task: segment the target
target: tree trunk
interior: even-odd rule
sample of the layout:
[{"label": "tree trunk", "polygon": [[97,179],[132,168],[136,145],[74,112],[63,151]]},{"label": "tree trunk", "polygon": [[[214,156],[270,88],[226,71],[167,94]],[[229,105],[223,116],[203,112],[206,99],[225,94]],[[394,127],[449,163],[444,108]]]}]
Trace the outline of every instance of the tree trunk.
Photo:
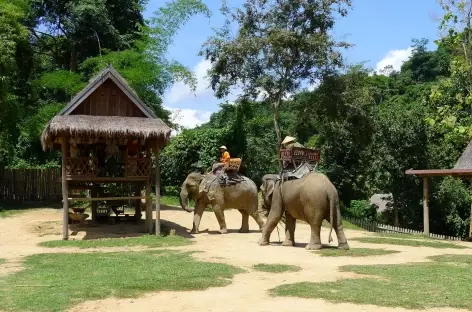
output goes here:
[{"label": "tree trunk", "polygon": [[[276,132],[277,142],[276,151],[277,155],[278,155],[281,145],[282,140],[281,135],[280,126],[278,121],[279,117],[280,100],[280,96],[274,104],[274,113],[273,117],[275,132]],[[282,168],[282,164],[280,159],[278,160],[279,164],[279,167]]]},{"label": "tree trunk", "polygon": [[77,72],[77,52],[75,42],[71,42],[70,60],[70,70],[73,72]]}]

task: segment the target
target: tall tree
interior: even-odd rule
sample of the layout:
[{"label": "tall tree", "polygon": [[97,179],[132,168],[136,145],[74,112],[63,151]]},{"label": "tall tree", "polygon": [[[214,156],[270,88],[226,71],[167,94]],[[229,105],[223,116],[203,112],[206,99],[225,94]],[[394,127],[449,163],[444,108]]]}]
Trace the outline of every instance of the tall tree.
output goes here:
[{"label": "tall tree", "polygon": [[[99,55],[103,49],[118,50],[129,47],[143,23],[143,18],[141,13],[143,1],[139,0],[124,0],[120,1],[100,0],[30,0],[29,24],[31,33],[40,41],[48,40],[57,52],[53,55],[59,68],[69,69],[75,73],[78,69],[78,64],[88,57]],[[41,32],[38,28],[45,30]]]},{"label": "tall tree", "polygon": [[444,12],[439,28],[443,33],[443,38],[446,39],[455,50],[455,58],[451,65],[452,76],[458,78],[463,83],[466,90],[466,94],[460,94],[464,101],[470,108],[470,114],[472,115],[472,0],[438,0]]},{"label": "tall tree", "polygon": [[[351,4],[351,0],[246,0],[242,8],[231,10],[223,1],[222,12],[226,17],[226,24],[206,41],[200,53],[213,64],[210,73],[212,87],[219,98],[226,96],[232,87],[242,88],[245,96],[255,98],[261,94],[273,105],[273,121],[277,139],[277,149],[280,149],[281,135],[279,120],[280,106],[284,98],[300,89],[304,83],[312,83],[321,78],[323,73],[332,71],[341,65],[342,61],[341,55],[337,48],[350,46],[346,43],[336,41],[330,32],[335,23],[335,13],[345,16]],[[232,22],[240,28],[233,37],[231,30]]]}]

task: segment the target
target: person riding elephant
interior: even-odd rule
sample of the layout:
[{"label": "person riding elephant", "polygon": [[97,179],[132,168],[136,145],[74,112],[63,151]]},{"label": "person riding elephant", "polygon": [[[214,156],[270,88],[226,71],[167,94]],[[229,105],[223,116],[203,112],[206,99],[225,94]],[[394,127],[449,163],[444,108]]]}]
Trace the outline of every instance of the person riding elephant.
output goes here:
[{"label": "person riding elephant", "polygon": [[312,172],[301,178],[282,182],[278,179],[278,175],[272,174],[264,175],[261,190],[263,202],[262,207],[269,210],[267,220],[263,228],[261,238],[259,242],[261,246],[269,244],[270,235],[281,219],[284,212],[286,219],[286,228],[284,246],[294,246],[295,242],[294,231],[295,233],[296,220],[302,220],[307,222],[311,228],[311,237],[306,249],[312,250],[321,249],[320,231],[323,220],[328,220],[332,226],[329,235],[329,242],[331,242],[331,232],[334,227],[338,240],[338,249],[350,249],[343,230],[340,210],[338,193],[335,187],[325,175],[317,172]]},{"label": "person riding elephant", "polygon": [[[281,148],[284,149],[291,149],[295,147],[298,148],[304,148],[304,146],[296,141],[296,138],[290,136],[286,136],[282,142],[281,143]],[[283,167],[284,169],[288,169],[290,165],[292,165],[291,161],[287,160],[283,160]]]},{"label": "person riding elephant", "polygon": [[[193,172],[188,175],[182,185],[180,195],[180,204],[183,209],[188,212],[194,212],[193,227],[191,233],[199,233],[199,227],[203,212],[208,205],[211,205],[220,226],[220,233],[224,234],[227,233],[227,228],[224,215],[224,210],[229,209],[238,209],[242,216],[242,223],[239,233],[245,233],[249,232],[249,215],[253,218],[262,230],[264,223],[258,211],[258,192],[255,183],[247,177],[241,176],[241,181],[235,185],[225,186],[220,185],[217,178],[211,174],[202,174]],[[195,200],[195,208],[193,210],[188,207],[188,202],[189,198]]]},{"label": "person riding elephant", "polygon": [[282,148],[287,149],[291,149],[294,147],[304,148],[304,146],[296,141],[296,138],[290,136],[286,136],[282,142],[281,141]]},{"label": "person riding elephant", "polygon": [[227,150],[226,145],[225,147],[224,145],[219,148],[221,153],[220,161],[219,163],[215,163],[212,168],[212,173],[216,175],[217,171],[223,168],[229,162],[230,156],[229,152]]}]

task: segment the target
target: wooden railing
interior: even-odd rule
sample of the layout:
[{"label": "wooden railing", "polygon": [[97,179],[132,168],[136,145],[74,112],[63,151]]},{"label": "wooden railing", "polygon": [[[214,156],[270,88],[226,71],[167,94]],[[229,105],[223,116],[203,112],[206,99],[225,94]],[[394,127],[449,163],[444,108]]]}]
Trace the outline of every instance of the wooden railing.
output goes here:
[{"label": "wooden railing", "polygon": [[305,161],[313,165],[317,164],[320,159],[320,150],[314,149],[294,147],[290,149],[279,149],[279,159],[285,162],[292,163],[296,168],[301,162]]},{"label": "wooden railing", "polygon": [[78,157],[76,158],[67,158],[66,175],[71,176],[88,176],[93,177],[97,176],[97,170],[98,166],[96,158],[86,157]]},{"label": "wooden railing", "polygon": [[149,177],[151,172],[151,162],[149,158],[135,158],[127,157],[125,163],[125,176],[128,177]]}]

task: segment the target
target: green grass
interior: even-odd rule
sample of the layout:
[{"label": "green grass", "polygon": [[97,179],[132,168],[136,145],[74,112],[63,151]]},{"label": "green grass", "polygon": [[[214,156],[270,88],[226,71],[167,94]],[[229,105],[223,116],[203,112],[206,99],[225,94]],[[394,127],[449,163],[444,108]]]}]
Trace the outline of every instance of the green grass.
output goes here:
[{"label": "green grass", "polygon": [[1,258],[0,259],[0,265],[4,264],[5,262],[6,264],[6,260]]},{"label": "green grass", "polygon": [[398,253],[399,251],[381,249],[359,248],[352,248],[348,250],[332,249],[323,249],[315,252],[315,253],[325,257],[338,257],[342,256],[351,257],[356,257],[377,256]]},{"label": "green grass", "polygon": [[191,244],[191,241],[180,236],[173,235],[157,237],[153,235],[145,235],[137,237],[115,238],[84,240],[71,240],[63,241],[65,240],[50,241],[39,243],[40,246],[53,248],[64,247],[89,248],[112,247],[120,247],[141,246],[153,248],[162,247],[181,246]]},{"label": "green grass", "polygon": [[0,207],[0,218],[5,218],[10,217],[21,214],[26,212],[30,212],[32,210],[28,209],[1,209]]},{"label": "green grass", "polygon": [[293,272],[300,271],[302,268],[298,266],[293,265],[277,264],[257,264],[253,266],[255,270],[264,272],[275,273]]},{"label": "green grass", "polygon": [[[161,202],[163,205],[176,206],[180,207],[180,201],[179,197],[173,196],[162,196],[161,198]],[[194,203],[195,204],[193,200],[189,200],[189,207],[194,207]],[[207,206],[206,211],[210,211],[211,213],[212,209],[211,206]]]},{"label": "green grass", "polygon": [[[179,197],[171,196],[162,196],[160,200],[160,201],[163,205],[178,206],[180,207],[180,201]],[[193,201],[190,201],[190,205],[193,205]]]},{"label": "green grass", "polygon": [[102,299],[109,297],[126,298],[137,297],[146,292],[155,291],[179,291],[202,290],[212,287],[219,287],[228,285],[235,274],[242,273],[241,269],[230,265],[198,261],[191,257],[191,253],[180,253],[162,250],[156,251],[117,253],[39,254],[28,257],[24,264],[25,270],[0,280],[0,311],[63,311],[84,301]]},{"label": "green grass", "polygon": [[460,255],[432,256],[429,258],[435,262],[396,265],[348,266],[341,267],[341,271],[372,275],[381,279],[373,278],[345,279],[334,282],[314,283],[307,282],[282,285],[270,290],[271,295],[282,296],[323,299],[334,302],[348,302],[358,304],[370,304],[388,307],[402,307],[408,309],[423,309],[445,307],[472,309],[472,300],[470,300],[470,286],[472,282],[472,256]]},{"label": "green grass", "polygon": [[467,247],[460,245],[455,244],[446,242],[431,240],[417,240],[401,239],[386,237],[363,237],[359,238],[354,238],[350,240],[357,241],[362,243],[383,244],[398,245],[405,246],[420,247],[443,248],[465,249]]},{"label": "green grass", "polygon": [[373,235],[380,237],[387,237],[403,239],[412,239],[429,240],[433,240],[438,241],[440,240],[436,239],[422,235],[418,234],[414,234],[404,233],[406,234],[400,233],[396,233],[378,232],[380,233],[376,233]]}]

